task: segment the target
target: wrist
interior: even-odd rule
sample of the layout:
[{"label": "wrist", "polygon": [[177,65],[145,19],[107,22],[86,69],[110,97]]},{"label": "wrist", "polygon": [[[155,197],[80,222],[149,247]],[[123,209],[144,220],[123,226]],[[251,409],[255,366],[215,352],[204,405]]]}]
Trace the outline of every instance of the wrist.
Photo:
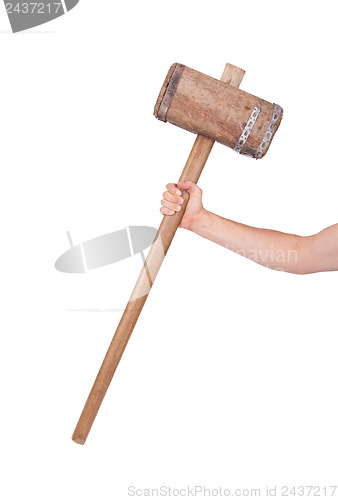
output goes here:
[{"label": "wrist", "polygon": [[203,208],[202,209],[197,215],[191,216],[188,218],[184,225],[185,229],[189,230],[196,233],[200,233],[199,232],[203,226],[208,224],[208,220],[210,215],[210,212],[209,212]]}]

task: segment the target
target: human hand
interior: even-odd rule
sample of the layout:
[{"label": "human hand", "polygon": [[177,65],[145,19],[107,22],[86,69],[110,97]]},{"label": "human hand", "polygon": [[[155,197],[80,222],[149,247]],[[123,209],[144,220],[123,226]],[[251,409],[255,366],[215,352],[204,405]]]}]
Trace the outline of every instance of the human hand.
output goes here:
[{"label": "human hand", "polygon": [[183,202],[182,194],[182,190],[186,190],[190,195],[185,212],[179,227],[187,229],[191,229],[193,222],[203,213],[204,209],[202,202],[202,190],[194,183],[190,181],[183,182],[178,182],[177,185],[173,183],[167,184],[166,189],[167,189],[163,194],[163,198],[161,201],[162,206],[159,211],[164,215],[172,215],[181,210]]}]

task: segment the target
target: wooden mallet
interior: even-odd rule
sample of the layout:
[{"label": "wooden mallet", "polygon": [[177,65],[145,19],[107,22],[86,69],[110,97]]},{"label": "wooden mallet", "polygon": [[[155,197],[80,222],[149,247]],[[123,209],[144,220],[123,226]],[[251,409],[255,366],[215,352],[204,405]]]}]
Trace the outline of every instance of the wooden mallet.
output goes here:
[{"label": "wooden mallet", "polygon": [[[238,89],[246,71],[228,63],[220,80],[215,79],[180,64],[176,63],[171,66],[156,102],[154,113],[157,119],[169,122],[187,130],[198,134],[179,181],[190,181],[197,183],[215,141],[219,142],[244,155],[258,159],[264,156],[281,121],[283,112],[280,107]],[[158,272],[184,214],[189,194],[184,190],[182,194],[184,202],[180,211],[171,216],[164,216],[135,286],[92,388],[72,437],[77,444],[84,444],[117,367]]]}]

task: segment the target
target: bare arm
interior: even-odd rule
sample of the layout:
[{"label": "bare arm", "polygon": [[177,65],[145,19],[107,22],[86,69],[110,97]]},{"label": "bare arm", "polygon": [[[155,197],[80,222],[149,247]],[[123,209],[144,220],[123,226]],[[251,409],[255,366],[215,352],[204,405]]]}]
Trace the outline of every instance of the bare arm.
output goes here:
[{"label": "bare arm", "polygon": [[297,274],[305,274],[326,271],[338,271],[338,223],[314,235],[304,237],[266,229],[255,228],[226,219],[205,210],[202,204],[202,192],[199,187],[189,181],[184,183],[178,183],[178,188],[173,184],[167,184],[167,191],[163,195],[161,213],[171,215],[176,211],[180,210],[180,188],[189,191],[190,197],[187,208],[181,223],[181,227],[185,228],[220,245],[269,268]]},{"label": "bare arm", "polygon": [[338,270],[338,224],[325,229],[316,235],[304,237],[266,229],[255,228],[225,219],[207,211],[203,210],[197,218],[193,220],[189,229],[198,234],[256,262],[272,269],[298,274],[305,274],[323,271],[331,271]]}]

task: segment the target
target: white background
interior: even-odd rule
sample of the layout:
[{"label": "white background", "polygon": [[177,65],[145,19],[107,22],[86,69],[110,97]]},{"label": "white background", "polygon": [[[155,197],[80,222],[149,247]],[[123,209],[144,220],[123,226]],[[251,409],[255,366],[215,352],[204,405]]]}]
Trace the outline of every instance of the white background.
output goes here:
[{"label": "white background", "polygon": [[216,488],[262,488],[262,497],[267,485],[333,485],[338,483],[337,377],[338,373],[337,274],[329,273],[301,276],[270,271],[184,230],[179,230],[135,329],[85,446],[76,445],[70,437],[122,313],[116,312],[70,312],[69,308],[124,308],[142,264],[138,257],[83,275],[65,275],[54,270],[54,260],[69,247],[65,231],[70,230],[75,244],[128,225],[160,225],[160,198],[167,182],[177,181],[195,137],[171,125],[156,121],[152,114],[157,95],[170,65],[176,61],[218,78],[228,61],[247,70],[241,89],[284,107],[284,118],[267,156],[257,162],[216,144],[200,180],[206,209],[249,225],[308,235],[337,222],[337,7],[336,2],[291,1],[134,1],[122,2],[82,0],[69,14],[29,32],[13,35],[4,11],[1,15],[1,222],[2,227],[1,304],[1,497],[7,499],[126,499],[130,484],[140,488],[181,487],[198,484]]}]

